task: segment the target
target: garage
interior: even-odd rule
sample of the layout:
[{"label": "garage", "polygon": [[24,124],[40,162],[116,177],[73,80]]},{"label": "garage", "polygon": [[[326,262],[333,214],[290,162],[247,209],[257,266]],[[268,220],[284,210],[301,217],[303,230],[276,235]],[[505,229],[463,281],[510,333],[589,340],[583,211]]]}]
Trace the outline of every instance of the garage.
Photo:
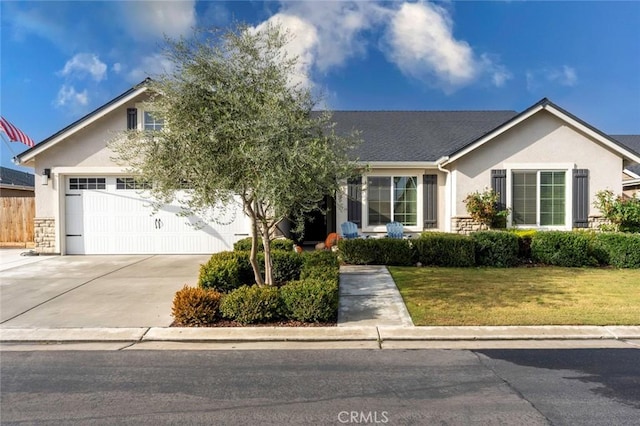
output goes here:
[{"label": "garage", "polygon": [[164,205],[155,212],[152,206],[148,183],[140,182],[129,176],[95,176],[70,176],[65,179],[64,205],[65,209],[64,220],[65,250],[66,254],[205,254],[233,249],[233,242],[249,236],[250,220],[243,214],[240,202],[223,209],[215,209],[206,217],[185,215],[179,203]]}]

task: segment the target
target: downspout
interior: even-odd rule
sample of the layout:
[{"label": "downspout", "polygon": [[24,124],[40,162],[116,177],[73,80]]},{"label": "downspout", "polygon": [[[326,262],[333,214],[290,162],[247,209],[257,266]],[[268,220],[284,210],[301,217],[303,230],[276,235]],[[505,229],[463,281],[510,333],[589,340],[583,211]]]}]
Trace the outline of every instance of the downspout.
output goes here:
[{"label": "downspout", "polygon": [[439,158],[436,163],[438,170],[446,174],[446,197],[447,199],[445,203],[445,232],[451,232],[452,211],[453,193],[451,171],[447,169],[443,168],[443,164],[449,160],[449,156]]}]

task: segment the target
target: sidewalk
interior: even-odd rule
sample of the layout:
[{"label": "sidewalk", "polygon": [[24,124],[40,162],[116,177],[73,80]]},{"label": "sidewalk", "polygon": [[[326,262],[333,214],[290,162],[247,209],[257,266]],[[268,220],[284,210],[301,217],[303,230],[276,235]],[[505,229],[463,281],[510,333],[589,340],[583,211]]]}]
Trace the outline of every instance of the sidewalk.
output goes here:
[{"label": "sidewalk", "polygon": [[298,327],[193,328],[167,327],[87,328],[0,328],[0,340],[3,350],[33,350],[46,344],[53,349],[233,349],[289,349],[293,348],[314,349],[347,348],[385,349],[440,348],[493,348],[516,347],[520,348],[569,347],[640,348],[640,326],[512,326],[490,327],[414,327],[401,297],[386,268],[381,266],[345,266],[341,268],[340,301],[337,327]]}]

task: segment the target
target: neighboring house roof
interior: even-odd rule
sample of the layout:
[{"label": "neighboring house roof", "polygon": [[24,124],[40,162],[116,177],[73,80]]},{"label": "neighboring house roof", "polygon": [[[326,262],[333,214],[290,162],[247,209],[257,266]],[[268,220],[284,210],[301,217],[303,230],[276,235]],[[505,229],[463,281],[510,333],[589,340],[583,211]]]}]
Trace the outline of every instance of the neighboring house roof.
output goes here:
[{"label": "neighboring house roof", "polygon": [[29,173],[8,168],[4,167],[0,167],[0,187],[10,189],[8,188],[21,189],[29,189],[33,190],[34,186],[34,175]]},{"label": "neighboring house roof", "polygon": [[[612,137],[630,149],[634,151],[640,155],[640,135],[612,135]],[[633,163],[625,168],[637,176],[640,176],[640,163]]]},{"label": "neighboring house roof", "polygon": [[333,111],[332,121],[336,123],[336,133],[345,135],[355,130],[361,131],[359,135],[363,143],[356,148],[354,155],[360,162],[433,162],[460,149],[489,132],[506,121],[517,115],[516,111]]},{"label": "neighboring house roof", "polygon": [[146,79],[117,97],[81,118],[37,144],[33,147],[16,156],[18,160],[21,164],[25,164],[32,160],[36,155],[61,141],[90,124],[99,119],[111,111],[119,107],[129,101],[135,98],[147,90],[146,84],[150,79]]}]

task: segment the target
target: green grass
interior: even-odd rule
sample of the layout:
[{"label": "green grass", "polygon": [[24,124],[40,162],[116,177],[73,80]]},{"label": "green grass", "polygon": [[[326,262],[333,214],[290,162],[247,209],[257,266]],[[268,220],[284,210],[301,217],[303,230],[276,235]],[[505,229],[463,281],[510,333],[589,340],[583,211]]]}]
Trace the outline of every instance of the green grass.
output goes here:
[{"label": "green grass", "polygon": [[486,268],[388,267],[400,291],[415,325],[460,325],[636,325],[640,324],[640,270],[599,268],[524,267],[518,268]]}]

